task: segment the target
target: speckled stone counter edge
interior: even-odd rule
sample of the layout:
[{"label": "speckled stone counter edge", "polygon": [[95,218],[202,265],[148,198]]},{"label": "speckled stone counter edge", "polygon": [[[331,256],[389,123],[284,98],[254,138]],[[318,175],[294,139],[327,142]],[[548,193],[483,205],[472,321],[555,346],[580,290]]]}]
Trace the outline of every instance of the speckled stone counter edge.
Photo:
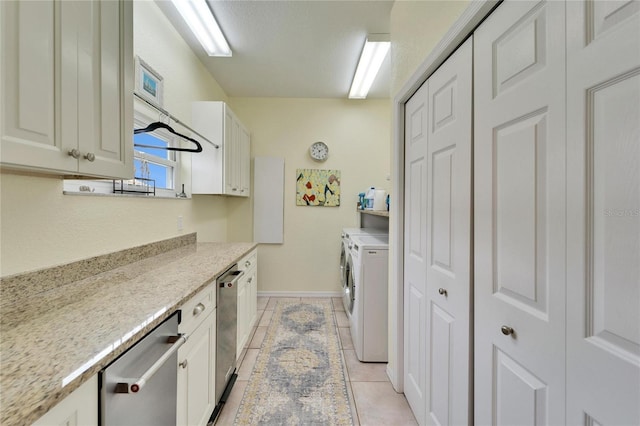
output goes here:
[{"label": "speckled stone counter edge", "polygon": [[18,304],[23,300],[29,298],[35,294],[51,290],[58,287],[81,280],[94,275],[126,265],[133,262],[185,246],[196,244],[197,234],[192,233],[186,235],[150,243],[116,252],[105,254],[57,266],[0,278],[0,312],[11,306]]},{"label": "speckled stone counter edge", "polygon": [[[11,377],[3,377],[1,383],[0,424],[8,426],[31,424],[102,368],[134,344],[141,337],[172,313],[175,309],[188,300],[226,268],[223,264],[232,264],[256,247],[257,243],[212,243],[196,244],[196,234],[145,245],[107,255],[98,261],[98,265],[109,264],[101,275],[112,274],[112,269],[130,268],[129,264],[136,264],[135,270],[146,264],[147,259],[153,263],[175,253],[183,253],[186,248],[189,258],[199,262],[217,259],[214,264],[206,267],[204,276],[200,273],[192,274],[188,272],[184,275],[193,275],[189,285],[183,289],[183,293],[163,302],[158,301],[158,307],[163,303],[167,309],[163,314],[155,316],[152,322],[145,321],[145,325],[142,329],[129,325],[124,331],[135,329],[138,331],[108,353],[89,367],[81,374],[66,385],[60,387],[59,377],[52,377],[44,371],[47,376],[33,376],[31,381],[39,384],[28,389],[11,382]],[[63,271],[57,271],[58,275],[48,275],[49,270],[46,269],[28,273],[30,280],[22,276],[6,277],[7,281],[2,283],[3,287],[7,282],[15,286],[27,286],[33,282],[36,288],[29,291],[22,287],[23,294],[33,294],[45,295],[49,291],[54,290],[59,281],[39,286],[37,278],[53,281],[58,276],[68,279]],[[70,271],[77,277],[86,277],[77,283],[93,279],[97,269],[89,269],[84,272]],[[59,266],[49,269],[68,268],[91,265],[92,258],[67,265]],[[5,330],[2,343],[6,344],[17,335],[22,335],[18,330],[9,337]],[[36,352],[24,354],[35,359],[48,355]],[[191,247],[201,247],[203,252],[191,252]],[[4,365],[1,376],[6,376]],[[76,282],[71,282],[67,285],[76,286]],[[175,265],[167,265],[170,271]],[[223,258],[217,257],[218,251]],[[119,265],[116,259],[122,259]],[[12,372],[19,374],[20,370]]]}]

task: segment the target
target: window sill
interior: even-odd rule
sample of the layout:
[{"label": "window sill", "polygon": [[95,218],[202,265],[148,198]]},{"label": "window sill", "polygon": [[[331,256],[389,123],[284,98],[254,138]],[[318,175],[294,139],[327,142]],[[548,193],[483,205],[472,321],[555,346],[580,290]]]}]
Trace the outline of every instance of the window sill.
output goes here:
[{"label": "window sill", "polygon": [[138,194],[127,193],[129,194],[110,193],[106,193],[83,191],[63,191],[63,195],[77,196],[110,197],[124,197],[140,199],[163,199],[190,200],[192,196],[183,197],[179,197],[167,195],[158,194],[154,195]]}]

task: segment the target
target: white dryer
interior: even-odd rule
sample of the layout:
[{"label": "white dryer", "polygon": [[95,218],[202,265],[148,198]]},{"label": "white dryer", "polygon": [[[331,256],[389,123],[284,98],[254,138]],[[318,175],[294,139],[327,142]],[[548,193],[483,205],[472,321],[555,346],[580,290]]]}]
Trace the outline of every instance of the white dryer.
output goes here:
[{"label": "white dryer", "polygon": [[343,299],[347,304],[347,314],[349,318],[352,340],[357,357],[360,361],[375,362],[388,362],[388,314],[388,235],[360,235],[352,237],[350,255],[347,261],[347,290]]},{"label": "white dryer", "polygon": [[343,297],[343,304],[346,311],[348,305],[344,300],[344,296],[347,290],[346,272],[347,258],[348,260],[351,241],[351,237],[357,235],[388,235],[388,231],[386,230],[375,228],[343,228],[341,235],[340,266],[340,270],[341,290]]}]

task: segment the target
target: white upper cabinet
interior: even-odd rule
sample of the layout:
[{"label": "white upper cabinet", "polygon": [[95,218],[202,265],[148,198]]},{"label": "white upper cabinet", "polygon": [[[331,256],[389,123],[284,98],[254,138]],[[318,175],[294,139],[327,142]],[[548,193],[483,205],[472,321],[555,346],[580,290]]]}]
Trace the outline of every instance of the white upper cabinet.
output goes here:
[{"label": "white upper cabinet", "polygon": [[219,149],[208,143],[203,143],[203,152],[192,155],[192,188],[193,194],[216,194],[249,197],[250,193],[250,133],[228,106],[223,102],[217,101],[209,102],[194,102],[192,109],[194,127],[214,143],[219,144]]},{"label": "white upper cabinet", "polygon": [[47,173],[112,178],[128,178],[133,176],[133,151],[132,147],[133,117],[133,18],[132,1],[56,1],[25,1],[0,3],[2,62],[0,73],[3,97],[0,133],[2,166]]}]

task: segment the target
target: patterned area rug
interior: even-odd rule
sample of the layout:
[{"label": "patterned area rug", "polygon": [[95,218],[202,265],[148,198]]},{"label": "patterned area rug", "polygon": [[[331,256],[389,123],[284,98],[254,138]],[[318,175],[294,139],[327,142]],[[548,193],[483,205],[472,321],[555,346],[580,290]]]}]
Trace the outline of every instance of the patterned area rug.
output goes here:
[{"label": "patterned area rug", "polygon": [[331,300],[312,302],[278,302],[241,402],[235,420],[235,425],[353,425],[352,414],[348,398],[338,337],[333,318]]}]

